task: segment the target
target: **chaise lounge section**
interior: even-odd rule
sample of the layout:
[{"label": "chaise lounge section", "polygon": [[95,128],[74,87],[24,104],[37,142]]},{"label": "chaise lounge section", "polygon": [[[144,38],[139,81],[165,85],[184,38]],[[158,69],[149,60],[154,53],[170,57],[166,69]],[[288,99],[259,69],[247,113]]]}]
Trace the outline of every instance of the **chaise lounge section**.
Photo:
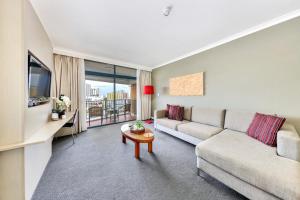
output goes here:
[{"label": "chaise lounge section", "polygon": [[278,132],[277,143],[277,147],[272,147],[248,136],[246,132],[255,113],[227,111],[225,121],[225,130],[213,137],[197,145],[195,150],[197,158],[197,168],[222,182],[233,189],[250,199],[294,199],[300,199],[300,158],[299,160],[300,139],[298,134],[292,125],[286,125]]}]

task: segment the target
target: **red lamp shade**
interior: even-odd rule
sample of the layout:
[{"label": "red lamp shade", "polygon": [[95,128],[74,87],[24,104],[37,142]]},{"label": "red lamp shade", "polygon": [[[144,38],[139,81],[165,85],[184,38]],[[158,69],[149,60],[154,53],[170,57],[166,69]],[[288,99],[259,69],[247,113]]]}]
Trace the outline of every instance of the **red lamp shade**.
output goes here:
[{"label": "red lamp shade", "polygon": [[145,85],[144,88],[144,94],[145,94],[149,95],[154,94],[154,87],[151,85]]}]

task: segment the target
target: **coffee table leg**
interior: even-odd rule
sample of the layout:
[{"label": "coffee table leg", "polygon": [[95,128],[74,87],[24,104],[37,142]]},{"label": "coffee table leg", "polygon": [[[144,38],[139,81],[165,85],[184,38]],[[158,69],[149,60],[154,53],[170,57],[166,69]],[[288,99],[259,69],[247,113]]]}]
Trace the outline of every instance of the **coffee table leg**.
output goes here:
[{"label": "coffee table leg", "polygon": [[152,153],[152,142],[149,142],[148,145],[148,152],[151,153]]},{"label": "coffee table leg", "polygon": [[125,145],[126,142],[126,138],[123,134],[122,136],[122,141]]},{"label": "coffee table leg", "polygon": [[139,142],[135,142],[135,158],[139,159],[140,155],[140,143]]}]

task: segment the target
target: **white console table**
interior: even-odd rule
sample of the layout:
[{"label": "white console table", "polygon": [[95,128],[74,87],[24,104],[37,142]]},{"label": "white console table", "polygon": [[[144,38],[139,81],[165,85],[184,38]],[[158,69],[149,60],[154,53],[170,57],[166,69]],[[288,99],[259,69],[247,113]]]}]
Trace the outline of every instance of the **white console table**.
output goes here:
[{"label": "white console table", "polygon": [[28,145],[46,142],[48,140],[56,134],[58,130],[62,128],[67,122],[71,120],[75,113],[76,112],[67,112],[66,114],[66,118],[55,121],[50,121],[47,123],[33,134],[32,136],[27,139],[24,140],[24,142],[17,143],[5,145],[1,145],[0,148],[0,152],[24,147]]}]

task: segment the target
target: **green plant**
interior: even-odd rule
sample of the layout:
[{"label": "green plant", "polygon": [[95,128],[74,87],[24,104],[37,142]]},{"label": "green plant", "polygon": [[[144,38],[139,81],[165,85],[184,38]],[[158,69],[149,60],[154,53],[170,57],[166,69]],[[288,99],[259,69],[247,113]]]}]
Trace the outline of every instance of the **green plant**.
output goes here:
[{"label": "green plant", "polygon": [[143,129],[143,127],[144,129],[143,122],[139,120],[135,122],[135,127],[138,129]]}]

